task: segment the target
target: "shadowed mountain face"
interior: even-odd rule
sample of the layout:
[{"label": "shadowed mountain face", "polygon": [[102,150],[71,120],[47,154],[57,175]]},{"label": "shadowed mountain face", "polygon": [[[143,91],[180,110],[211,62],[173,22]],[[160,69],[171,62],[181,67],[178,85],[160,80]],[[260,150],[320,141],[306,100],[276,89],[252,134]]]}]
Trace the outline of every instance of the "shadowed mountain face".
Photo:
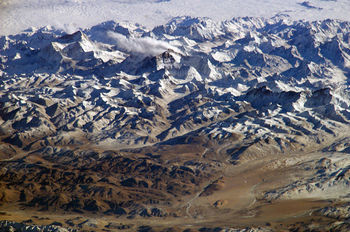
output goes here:
[{"label": "shadowed mountain face", "polygon": [[237,133],[256,140],[271,138],[281,141],[278,150],[282,151],[284,141],[300,146],[299,138],[317,141],[321,136],[338,134],[337,128],[349,121],[348,77],[349,73],[349,23],[331,20],[309,23],[247,18],[239,18],[217,24],[207,19],[178,18],[149,32],[135,26],[123,27],[111,21],[70,35],[44,28],[36,31],[1,38],[2,82],[1,100],[2,135],[5,143],[26,150],[35,150],[51,145],[55,146],[78,145],[86,142],[115,148],[141,146],[162,142],[185,135],[227,138]]},{"label": "shadowed mountain face", "polygon": [[[252,184],[249,196],[257,191],[261,200],[271,201],[311,198],[323,199],[344,197],[348,195],[347,158],[340,155],[349,152],[350,97],[349,93],[350,61],[350,23],[333,20],[310,22],[291,22],[284,19],[237,18],[219,23],[207,19],[180,17],[150,31],[138,26],[108,22],[69,35],[48,27],[15,35],[0,37],[0,202],[4,204],[19,204],[25,208],[84,213],[101,213],[129,219],[151,217],[212,217],[199,203],[204,199],[215,201],[207,204],[216,209],[236,206],[228,199],[221,199],[235,181],[236,176],[256,167],[274,183],[273,172],[287,167],[288,172],[299,170],[303,177],[298,182],[290,176],[276,185]],[[320,155],[311,155],[306,159],[290,158],[301,154],[317,154],[332,154],[331,158]],[[272,164],[268,172],[261,167],[263,161]],[[323,158],[329,159],[330,165],[325,165]],[[255,183],[258,177],[247,176]]]}]

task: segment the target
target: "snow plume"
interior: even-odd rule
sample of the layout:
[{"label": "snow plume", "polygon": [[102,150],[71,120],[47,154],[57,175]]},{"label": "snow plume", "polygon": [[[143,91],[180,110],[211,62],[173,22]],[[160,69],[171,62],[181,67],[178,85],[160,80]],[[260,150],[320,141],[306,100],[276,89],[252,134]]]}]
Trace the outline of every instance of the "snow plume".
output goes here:
[{"label": "snow plume", "polygon": [[169,49],[171,49],[179,53],[179,49],[171,45],[164,41],[157,40],[149,37],[137,38],[128,38],[124,35],[112,32],[108,32],[108,36],[112,39],[116,41],[117,45],[118,48],[129,53],[134,54],[145,56],[155,56],[160,54]]},{"label": "snow plume", "polygon": [[77,31],[82,29],[77,26],[76,24],[70,23],[63,24],[57,21],[56,20],[53,24],[53,26],[57,29],[61,30],[67,33],[68,34],[72,34]]}]

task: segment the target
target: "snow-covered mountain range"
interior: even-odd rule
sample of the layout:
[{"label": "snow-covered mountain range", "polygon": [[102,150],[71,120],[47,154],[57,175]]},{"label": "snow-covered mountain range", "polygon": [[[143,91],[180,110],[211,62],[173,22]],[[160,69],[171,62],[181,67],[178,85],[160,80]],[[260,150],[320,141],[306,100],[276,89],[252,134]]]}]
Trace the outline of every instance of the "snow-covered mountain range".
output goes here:
[{"label": "snow-covered mountain range", "polygon": [[177,17],[164,26],[159,26],[150,31],[140,26],[110,21],[70,34],[48,27],[0,38],[1,123],[2,151],[15,152],[15,147],[27,150],[34,150],[49,146],[64,146],[90,143],[96,146],[119,148],[143,146],[159,143],[176,143],[182,141],[183,136],[204,137],[223,141],[232,139],[240,141],[238,146],[231,149],[232,158],[244,152],[253,154],[259,149],[287,152],[306,149],[342,136],[348,126],[350,118],[349,72],[350,64],[350,23],[334,20],[306,22],[277,18],[267,20],[259,18],[238,18],[218,23],[206,18]]}]

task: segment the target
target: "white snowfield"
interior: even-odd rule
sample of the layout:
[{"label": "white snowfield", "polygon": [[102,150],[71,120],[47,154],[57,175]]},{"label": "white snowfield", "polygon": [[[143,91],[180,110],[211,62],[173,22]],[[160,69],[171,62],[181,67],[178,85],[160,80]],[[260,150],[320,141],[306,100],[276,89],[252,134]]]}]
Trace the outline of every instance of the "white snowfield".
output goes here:
[{"label": "white snowfield", "polygon": [[350,0],[266,0],[262,1],[252,0],[222,0],[218,1],[208,0],[101,0],[31,0],[4,0],[0,2],[0,35],[14,34],[31,27],[39,27],[50,25],[66,30],[68,32],[73,32],[81,28],[89,27],[108,20],[127,21],[144,25],[150,28],[167,22],[172,18],[178,16],[209,17],[217,21],[230,19],[233,17],[245,17],[245,16],[270,18],[276,15],[289,15],[293,20],[303,19],[308,20],[333,19],[350,20]]}]

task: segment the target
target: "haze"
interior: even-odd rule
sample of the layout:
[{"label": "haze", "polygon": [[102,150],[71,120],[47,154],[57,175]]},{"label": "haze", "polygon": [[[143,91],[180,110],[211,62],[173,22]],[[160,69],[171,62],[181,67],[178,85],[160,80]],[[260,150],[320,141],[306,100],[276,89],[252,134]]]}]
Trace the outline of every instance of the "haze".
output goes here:
[{"label": "haze", "polygon": [[50,25],[72,32],[79,28],[85,28],[107,20],[126,21],[143,25],[151,28],[157,25],[163,24],[175,16],[187,15],[188,16],[209,17],[215,20],[224,20],[239,16],[264,17],[272,17],[279,14],[286,14],[290,16],[294,19],[314,20],[328,18],[350,20],[350,0],[344,0],[324,1],[318,0],[305,1],[291,0],[284,1],[278,0],[256,1],[258,0],[223,0],[219,1],[205,0],[170,0],[166,1],[162,0],[103,0],[99,1],[91,0],[67,0],[63,1],[49,0],[5,0],[0,2],[0,35],[14,34],[31,27],[39,27]]}]

